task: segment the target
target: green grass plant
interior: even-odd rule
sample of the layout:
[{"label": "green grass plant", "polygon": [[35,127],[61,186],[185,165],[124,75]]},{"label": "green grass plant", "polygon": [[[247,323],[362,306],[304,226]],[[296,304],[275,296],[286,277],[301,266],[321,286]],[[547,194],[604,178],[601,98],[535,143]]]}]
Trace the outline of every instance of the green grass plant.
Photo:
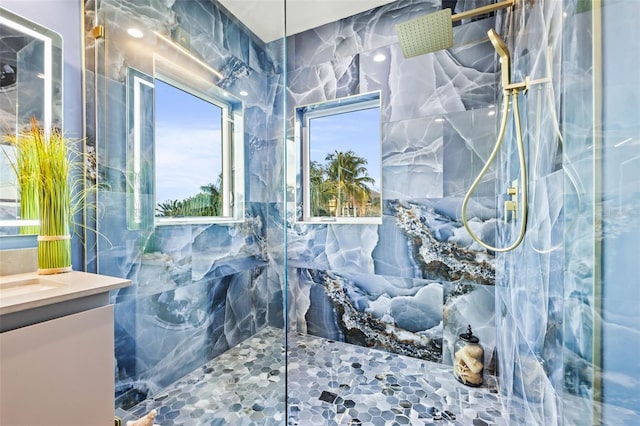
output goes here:
[{"label": "green grass plant", "polygon": [[37,139],[43,143],[37,143],[37,153],[39,165],[39,173],[40,235],[38,247],[38,267],[40,272],[50,270],[54,272],[59,268],[71,268],[71,258],[70,222],[71,214],[71,188],[69,183],[70,163],[68,156],[68,141],[59,129],[51,129],[48,139],[44,137],[41,129],[34,126],[31,132],[40,134]]},{"label": "green grass plant", "polygon": [[[47,134],[34,117],[31,119],[31,127],[21,132],[16,136],[4,137],[16,150],[15,161],[9,158],[18,178],[21,195],[21,203],[29,199],[31,204],[21,209],[22,213],[30,212],[30,218],[39,220],[39,227],[29,233],[38,233],[38,274],[50,274],[71,271],[71,230],[74,214],[87,205],[88,193],[95,190],[95,185],[85,187],[83,154],[74,145],[76,141],[65,137],[60,129],[53,128]],[[23,213],[21,218],[26,219]]]}]

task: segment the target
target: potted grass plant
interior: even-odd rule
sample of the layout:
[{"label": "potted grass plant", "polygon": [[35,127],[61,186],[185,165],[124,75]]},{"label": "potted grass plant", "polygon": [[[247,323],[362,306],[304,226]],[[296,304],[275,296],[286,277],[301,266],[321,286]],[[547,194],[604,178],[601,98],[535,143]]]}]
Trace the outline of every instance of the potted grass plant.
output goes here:
[{"label": "potted grass plant", "polygon": [[38,234],[38,274],[53,274],[71,271],[71,244],[70,225],[72,214],[72,188],[69,180],[72,164],[70,158],[71,141],[65,137],[59,129],[51,129],[47,135],[37,121],[32,119],[30,128],[22,132],[11,141],[16,146],[16,159],[14,166],[20,187],[21,199],[21,218],[25,218],[22,208],[23,198],[28,207],[29,211],[36,210],[39,221]]},{"label": "potted grass plant", "polygon": [[32,132],[38,133],[37,153],[39,169],[39,209],[40,229],[38,239],[38,274],[53,274],[71,271],[71,239],[70,230],[71,208],[71,190],[69,179],[71,168],[68,156],[68,148],[69,142],[59,129],[51,129],[47,139],[40,128],[32,127]]}]

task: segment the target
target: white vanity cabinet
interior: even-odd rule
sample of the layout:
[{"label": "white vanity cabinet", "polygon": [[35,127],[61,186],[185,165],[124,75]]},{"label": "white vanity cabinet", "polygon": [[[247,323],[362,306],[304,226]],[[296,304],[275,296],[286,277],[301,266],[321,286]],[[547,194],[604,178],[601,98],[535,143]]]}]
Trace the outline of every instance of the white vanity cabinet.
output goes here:
[{"label": "white vanity cabinet", "polygon": [[[114,422],[114,307],[109,302],[109,290],[130,285],[130,281],[115,278],[77,272],[56,276],[27,278],[20,276],[17,282],[35,283],[40,286],[42,282],[61,284],[57,286],[43,287],[30,294],[29,289],[15,291],[6,277],[0,277],[0,383],[0,426],[112,426]],[[2,295],[3,289],[7,290],[7,295]]]}]

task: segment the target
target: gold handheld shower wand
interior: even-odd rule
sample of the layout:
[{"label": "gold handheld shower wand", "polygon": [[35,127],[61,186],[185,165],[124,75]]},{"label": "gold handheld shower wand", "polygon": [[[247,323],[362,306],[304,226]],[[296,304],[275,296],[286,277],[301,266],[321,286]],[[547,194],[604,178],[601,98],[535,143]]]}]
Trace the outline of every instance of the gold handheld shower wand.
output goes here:
[{"label": "gold handheld shower wand", "polygon": [[[526,162],[520,119],[518,100],[518,93],[520,89],[528,87],[528,82],[511,84],[510,71],[510,58],[509,51],[504,40],[491,28],[487,33],[491,42],[500,57],[501,69],[501,82],[503,89],[503,107],[502,118],[496,143],[485,165],[470,187],[465,196],[462,205],[462,222],[467,231],[476,242],[487,249],[496,252],[505,252],[513,250],[521,243],[524,238],[528,216],[528,188]],[[505,221],[507,221],[509,212],[513,212],[513,217],[517,218],[518,207],[520,207],[520,226],[517,238],[511,245],[501,248],[492,246],[482,241],[470,228],[467,218],[467,207],[471,196],[497,156],[505,136],[509,108],[510,98],[513,105],[513,111],[520,169],[520,179],[507,189],[507,193],[512,199],[505,202]],[[518,201],[518,193],[522,198]],[[516,187],[520,182],[520,188]]]},{"label": "gold handheld shower wand", "polygon": [[501,75],[502,73],[501,81],[504,91],[509,87],[511,79],[510,66],[510,56],[508,48],[503,40],[492,27],[487,33],[490,41],[498,54],[500,59],[499,59],[501,66]]}]

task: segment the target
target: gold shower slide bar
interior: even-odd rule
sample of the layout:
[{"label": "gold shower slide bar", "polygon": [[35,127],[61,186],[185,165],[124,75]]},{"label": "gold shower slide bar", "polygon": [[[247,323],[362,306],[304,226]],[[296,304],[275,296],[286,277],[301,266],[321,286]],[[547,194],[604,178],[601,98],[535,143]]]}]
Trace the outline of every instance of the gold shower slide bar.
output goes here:
[{"label": "gold shower slide bar", "polygon": [[462,12],[451,16],[451,21],[454,22],[464,19],[473,17],[501,9],[513,6],[515,4],[515,0],[507,0],[489,5],[484,6],[474,9]]},{"label": "gold shower slide bar", "polygon": [[548,77],[532,80],[527,76],[524,81],[517,83],[512,83],[507,85],[503,88],[504,90],[523,89],[523,92],[527,92],[531,86],[542,84],[551,83],[552,79]]}]

